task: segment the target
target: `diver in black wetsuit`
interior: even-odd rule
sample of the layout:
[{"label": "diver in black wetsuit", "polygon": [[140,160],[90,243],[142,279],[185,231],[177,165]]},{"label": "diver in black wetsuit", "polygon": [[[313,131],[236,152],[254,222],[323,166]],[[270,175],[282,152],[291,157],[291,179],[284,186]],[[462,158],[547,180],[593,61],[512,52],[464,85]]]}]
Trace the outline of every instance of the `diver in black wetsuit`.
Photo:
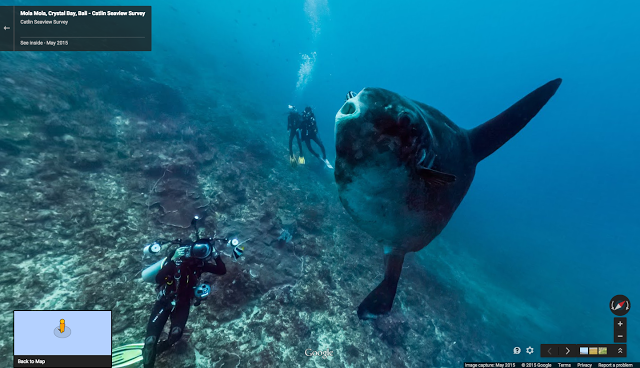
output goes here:
[{"label": "diver in black wetsuit", "polygon": [[298,164],[305,164],[300,135],[300,131],[302,119],[301,115],[297,111],[296,106],[289,105],[288,125],[287,128],[290,133],[289,140],[289,144],[290,162],[292,165],[296,163],[296,160],[293,153],[292,148],[292,143],[294,136],[296,137],[299,149],[299,157],[297,161]]},{"label": "diver in black wetsuit", "polygon": [[[169,260],[164,263],[155,277],[155,281],[159,284],[159,291],[158,298],[153,308],[149,319],[143,353],[143,360],[144,368],[153,368],[155,361],[156,355],[165,351],[181,338],[189,313],[192,299],[196,300],[195,306],[210,293],[209,285],[203,284],[198,285],[201,273],[208,272],[223,276],[226,272],[226,268],[214,246],[215,242],[222,239],[205,238],[179,248],[174,251]],[[166,323],[171,317],[171,327],[167,340],[156,343]]]},{"label": "diver in black wetsuit", "polygon": [[[304,140],[309,151],[316,157],[322,161],[326,165],[330,168],[333,168],[329,162],[326,157],[326,152],[323,144],[317,134],[318,132],[317,124],[314,113],[311,108],[307,106],[304,111],[302,117],[302,136]],[[310,143],[312,139],[320,147],[322,154],[322,158],[313,150]]]}]

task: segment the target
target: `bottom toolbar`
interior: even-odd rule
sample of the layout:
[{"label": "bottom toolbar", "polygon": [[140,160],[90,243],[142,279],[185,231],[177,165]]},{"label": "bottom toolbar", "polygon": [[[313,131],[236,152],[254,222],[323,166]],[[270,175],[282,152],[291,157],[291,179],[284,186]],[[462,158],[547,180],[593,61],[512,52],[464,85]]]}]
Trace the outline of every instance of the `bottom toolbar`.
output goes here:
[{"label": "bottom toolbar", "polygon": [[640,368],[640,362],[472,362],[474,363],[464,362],[464,368]]},{"label": "bottom toolbar", "polygon": [[552,357],[565,358],[573,358],[577,357],[592,358],[622,358],[627,356],[627,344],[541,344],[540,352],[541,357],[554,358]]}]

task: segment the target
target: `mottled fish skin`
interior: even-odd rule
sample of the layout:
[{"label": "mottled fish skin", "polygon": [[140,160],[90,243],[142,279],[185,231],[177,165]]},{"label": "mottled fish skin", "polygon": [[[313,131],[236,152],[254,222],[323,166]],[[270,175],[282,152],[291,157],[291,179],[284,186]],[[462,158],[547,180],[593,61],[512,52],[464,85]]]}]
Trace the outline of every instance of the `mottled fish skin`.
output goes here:
[{"label": "mottled fish skin", "polygon": [[[336,117],[336,167],[335,176],[341,201],[347,211],[364,230],[378,240],[405,252],[418,250],[425,246],[443,230],[469,188],[475,172],[475,165],[466,131],[457,126],[436,109],[381,88],[365,88],[354,98],[347,101]],[[422,169],[432,169],[456,176],[456,182],[445,185],[436,185],[427,181],[421,173]]]},{"label": "mottled fish skin", "polygon": [[435,108],[380,88],[365,88],[357,95],[347,100],[336,116],[335,136],[336,146],[335,177],[341,202],[358,226],[384,245],[385,261],[384,280],[362,301],[357,310],[358,316],[363,319],[374,318],[391,310],[406,253],[420,250],[430,243],[445,227],[468,191],[474,176],[477,163],[491,154],[521,130],[537,113],[555,93],[561,82],[559,78],[538,88],[492,119],[470,130],[461,129]]}]

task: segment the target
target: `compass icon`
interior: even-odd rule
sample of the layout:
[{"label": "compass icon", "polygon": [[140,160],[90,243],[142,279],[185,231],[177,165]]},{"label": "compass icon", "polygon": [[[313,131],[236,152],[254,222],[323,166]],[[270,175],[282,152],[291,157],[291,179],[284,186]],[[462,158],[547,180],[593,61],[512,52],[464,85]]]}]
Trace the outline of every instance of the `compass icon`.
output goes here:
[{"label": "compass icon", "polygon": [[609,304],[611,310],[614,315],[618,316],[622,316],[628,313],[630,309],[630,301],[626,296],[622,295],[615,295],[611,300]]}]

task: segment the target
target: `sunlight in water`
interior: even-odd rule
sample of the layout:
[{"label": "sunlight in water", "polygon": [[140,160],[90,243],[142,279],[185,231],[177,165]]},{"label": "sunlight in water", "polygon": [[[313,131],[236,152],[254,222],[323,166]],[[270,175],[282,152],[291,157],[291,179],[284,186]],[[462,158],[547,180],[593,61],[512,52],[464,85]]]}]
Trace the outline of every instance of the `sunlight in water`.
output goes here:
[{"label": "sunlight in water", "polygon": [[307,16],[311,25],[314,38],[318,36],[320,32],[320,17],[328,12],[328,4],[327,0],[306,0],[305,2],[304,9]]}]

